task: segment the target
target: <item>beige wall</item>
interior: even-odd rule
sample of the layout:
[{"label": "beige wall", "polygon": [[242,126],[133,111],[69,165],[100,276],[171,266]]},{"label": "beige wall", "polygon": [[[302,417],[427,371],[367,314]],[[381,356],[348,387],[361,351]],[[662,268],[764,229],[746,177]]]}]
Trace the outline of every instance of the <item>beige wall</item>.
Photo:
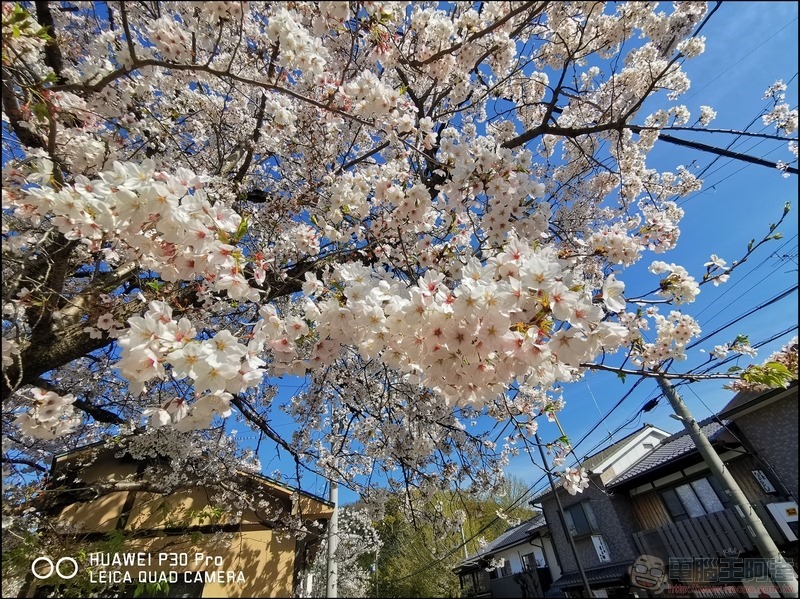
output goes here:
[{"label": "beige wall", "polygon": [[[153,565],[144,567],[120,567],[120,572],[128,572],[136,585],[142,571],[150,574],[175,572],[180,582],[184,582],[187,571],[192,581],[196,572],[229,571],[242,574],[245,582],[211,582],[204,584],[202,597],[284,597],[292,595],[293,574],[295,550],[295,540],[270,530],[231,533],[224,539],[215,540],[209,535],[203,535],[201,539],[192,540],[185,537],[155,537],[126,541],[118,553],[129,552],[144,552],[153,556]],[[187,556],[188,566],[170,566],[170,555]],[[212,560],[218,556],[222,559],[222,565],[218,565]],[[164,563],[159,566],[158,561],[160,555],[165,555]],[[197,556],[204,558],[198,562]],[[205,558],[211,558],[206,564]]]},{"label": "beige wall", "polygon": [[[140,573],[144,576],[173,572],[181,583],[185,581],[185,574],[197,572],[233,572],[237,581],[221,580],[204,584],[202,597],[274,597],[289,596],[293,593],[295,561],[301,552],[293,535],[271,530],[253,511],[247,510],[241,517],[226,511],[223,505],[220,517],[211,518],[213,490],[198,487],[165,495],[145,492],[115,492],[88,502],[71,504],[62,509],[59,519],[86,533],[107,533],[124,527],[124,541],[109,552],[105,534],[84,545],[85,552],[101,551],[115,555],[143,552],[153,560],[145,567],[127,566],[96,566],[97,570],[129,572],[134,587],[140,583]],[[92,464],[80,465],[80,479],[74,483],[116,480],[137,472],[137,463],[126,463],[111,457],[107,451],[104,458]],[[307,520],[328,519],[333,508],[302,494],[293,511]],[[253,478],[264,497],[276,507],[289,508],[291,489]],[[85,453],[62,461],[60,467],[85,461]],[[170,563],[172,553],[186,559],[186,565]],[[211,557],[210,561],[196,561],[197,554]],[[225,530],[221,533],[209,532],[209,525]],[[159,563],[162,554],[166,557]]]}]

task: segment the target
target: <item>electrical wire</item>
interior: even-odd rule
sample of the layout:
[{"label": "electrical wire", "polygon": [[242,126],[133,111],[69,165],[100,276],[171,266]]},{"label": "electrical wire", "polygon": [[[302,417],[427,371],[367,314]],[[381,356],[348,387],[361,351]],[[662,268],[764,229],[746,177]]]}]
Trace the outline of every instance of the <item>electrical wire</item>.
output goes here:
[{"label": "electrical wire", "polygon": [[[499,515],[471,536],[432,562],[407,575],[390,580],[389,582],[399,582],[418,575],[427,571],[461,550],[464,546],[500,520]],[[590,430],[585,433],[577,443],[572,446],[572,452],[583,443],[615,410],[619,408],[645,378],[641,377],[634,384],[599,421],[594,424]],[[547,476],[543,475],[510,505],[505,510],[511,509],[528,496]],[[753,345],[752,347],[757,348],[777,339],[792,330],[797,328],[796,325],[776,334],[767,339]],[[644,406],[652,400],[648,399],[638,411],[637,415],[643,411]],[[712,369],[727,362],[730,358],[715,364]],[[598,444],[593,449],[608,440],[605,439]],[[686,381],[675,386],[687,384]],[[627,422],[622,424],[618,429],[627,424]],[[661,395],[653,399],[660,399]]]},{"label": "electrical wire", "polygon": [[686,346],[687,350],[692,348],[739,322],[745,318],[789,296],[799,288],[797,284],[780,293],[772,298],[753,308],[741,315],[729,321],[725,324],[706,334]]},{"label": "electrical wire", "polygon": [[[399,582],[420,574],[425,572],[461,550],[464,546],[501,519],[496,517],[470,537],[453,548],[432,562],[413,572],[404,576],[393,579],[388,582]],[[573,452],[578,447],[593,433],[600,427],[603,423],[632,393],[645,379],[640,377],[619,401],[598,421],[571,447]],[[505,508],[507,510],[511,509],[524,499],[529,496],[534,489],[546,478],[546,473],[534,483],[518,498],[509,506]]]}]

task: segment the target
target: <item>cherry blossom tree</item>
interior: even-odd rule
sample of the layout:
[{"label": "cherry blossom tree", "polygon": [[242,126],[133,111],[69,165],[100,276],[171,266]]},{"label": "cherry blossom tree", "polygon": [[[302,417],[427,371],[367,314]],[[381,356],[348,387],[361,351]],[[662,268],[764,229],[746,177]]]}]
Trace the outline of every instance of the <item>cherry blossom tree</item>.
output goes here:
[{"label": "cherry blossom tree", "polygon": [[[652,149],[670,143],[797,173],[797,111],[790,108],[782,81],[766,90],[772,106],[762,117],[769,131],[749,135],[786,144],[785,157],[774,163],[682,138],[680,131],[701,130],[721,136],[735,132],[713,129],[713,106],[692,115],[680,100],[690,86],[683,64],[704,51],[703,27],[719,6],[698,2],[653,3],[551,2],[58,2],[2,3],[3,213],[3,458],[8,502],[24,502],[24,486],[46,471],[51,455],[95,440],[163,452],[188,469],[212,477],[242,466],[259,469],[256,454],[235,441],[224,421],[235,416],[297,462],[297,472],[316,471],[378,501],[392,490],[412,488],[423,498],[457,486],[481,491],[495,484],[510,456],[537,431],[537,417],[559,410],[559,387],[594,369],[640,375],[689,376],[664,366],[680,359],[701,330],[687,309],[704,285],[724,283],[736,267],[716,255],[681,266],[667,257],[678,242],[683,209],[676,202],[703,184],[684,164],[658,171],[647,162]],[[305,382],[285,410],[298,425],[293,435],[281,435],[273,426],[277,385],[284,377]],[[515,426],[500,444],[470,425],[481,414]],[[625,278],[638,263],[649,264],[652,284]],[[563,481],[576,493],[586,483],[580,472],[567,471]],[[778,234],[771,228],[744,256]]]}]

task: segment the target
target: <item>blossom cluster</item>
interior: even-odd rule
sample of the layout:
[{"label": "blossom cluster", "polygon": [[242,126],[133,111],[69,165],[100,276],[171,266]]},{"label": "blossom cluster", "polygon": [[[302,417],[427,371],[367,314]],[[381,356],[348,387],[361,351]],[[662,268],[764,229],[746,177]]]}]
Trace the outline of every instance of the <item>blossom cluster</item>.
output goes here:
[{"label": "blossom cluster", "polygon": [[562,475],[562,486],[572,495],[583,492],[589,485],[589,477],[587,472],[582,468],[567,468]]},{"label": "blossom cluster", "polygon": [[30,392],[34,401],[34,407],[26,412],[18,414],[15,419],[15,424],[20,427],[23,434],[42,439],[53,439],[74,431],[81,424],[81,418],[74,410],[72,405],[76,399],[72,394],[60,395],[52,391],[46,391],[40,388],[31,388]]},{"label": "blossom cluster", "polygon": [[[227,330],[220,331],[208,339],[197,340],[197,332],[187,318],[173,319],[172,308],[163,302],[154,300],[150,302],[148,311],[142,316],[131,317],[128,322],[129,328],[118,340],[123,351],[118,367],[128,381],[134,394],[144,391],[146,382],[152,379],[167,377],[166,366],[170,367],[170,374],[179,378],[191,378],[196,393],[211,392],[197,402],[202,406],[197,415],[213,411],[228,414],[227,404],[231,393],[237,393],[257,384],[262,379],[264,362],[259,356],[265,340],[256,332],[246,347]],[[187,415],[177,403],[172,404],[176,422]],[[159,425],[167,422],[161,411],[154,414]]]},{"label": "blossom cluster", "polygon": [[[68,11],[3,3],[3,60],[11,79],[3,98],[3,117],[12,153],[3,167],[4,292],[2,361],[17,427],[28,435],[51,438],[76,428],[71,397],[87,397],[104,424],[81,431],[83,439],[144,415],[158,434],[174,439],[226,417],[241,393],[267,414],[274,391],[266,376],[307,375],[311,391],[297,392],[285,408],[300,423],[291,446],[323,473],[367,474],[377,461],[397,459],[415,475],[422,495],[437,487],[425,474],[439,467],[444,479],[489,485],[513,450],[513,435],[501,442],[473,433],[479,413],[502,420],[512,413],[523,436],[536,433],[538,416],[552,417],[562,404],[547,394],[618,351],[645,368],[681,357],[700,326],[686,314],[643,307],[650,303],[689,304],[705,281],[722,283],[729,277],[726,263],[713,254],[703,279],[665,258],[650,265],[658,290],[638,296],[626,271],[653,253],[660,257],[677,247],[683,213],[675,199],[697,191],[701,183],[686,165],[657,171],[650,156],[665,129],[689,127],[693,114],[678,99],[690,88],[683,61],[703,52],[707,41],[694,34],[708,12],[705,3],[619,3],[600,9],[587,3],[472,4],[175,2],[123,4],[100,13],[82,5]],[[785,104],[785,84],[778,82],[767,91],[774,104],[762,118],[782,135],[797,129],[797,112]],[[333,424],[353,421],[348,448],[329,450]],[[26,391],[42,377],[73,396]],[[567,471],[564,483],[576,493],[586,484],[582,473]],[[717,113],[701,104],[695,123],[706,127]],[[83,361],[92,375],[80,381],[70,366]],[[53,35],[39,27],[49,9]],[[555,462],[562,467],[567,448],[559,446]],[[570,82],[558,82],[556,73],[570,73]]]}]

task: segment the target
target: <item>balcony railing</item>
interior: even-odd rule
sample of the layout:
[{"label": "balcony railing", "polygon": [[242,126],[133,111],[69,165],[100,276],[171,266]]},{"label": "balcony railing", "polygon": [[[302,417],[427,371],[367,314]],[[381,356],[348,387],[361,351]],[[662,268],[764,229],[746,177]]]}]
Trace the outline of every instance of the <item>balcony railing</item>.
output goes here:
[{"label": "balcony railing", "polygon": [[[717,557],[737,555],[756,549],[752,538],[732,508],[721,511],[668,524],[653,530],[634,533],[634,539],[640,554],[655,555],[666,559],[670,557]],[[785,544],[786,540],[775,525],[763,503],[754,504],[756,512],[777,544]]]}]

